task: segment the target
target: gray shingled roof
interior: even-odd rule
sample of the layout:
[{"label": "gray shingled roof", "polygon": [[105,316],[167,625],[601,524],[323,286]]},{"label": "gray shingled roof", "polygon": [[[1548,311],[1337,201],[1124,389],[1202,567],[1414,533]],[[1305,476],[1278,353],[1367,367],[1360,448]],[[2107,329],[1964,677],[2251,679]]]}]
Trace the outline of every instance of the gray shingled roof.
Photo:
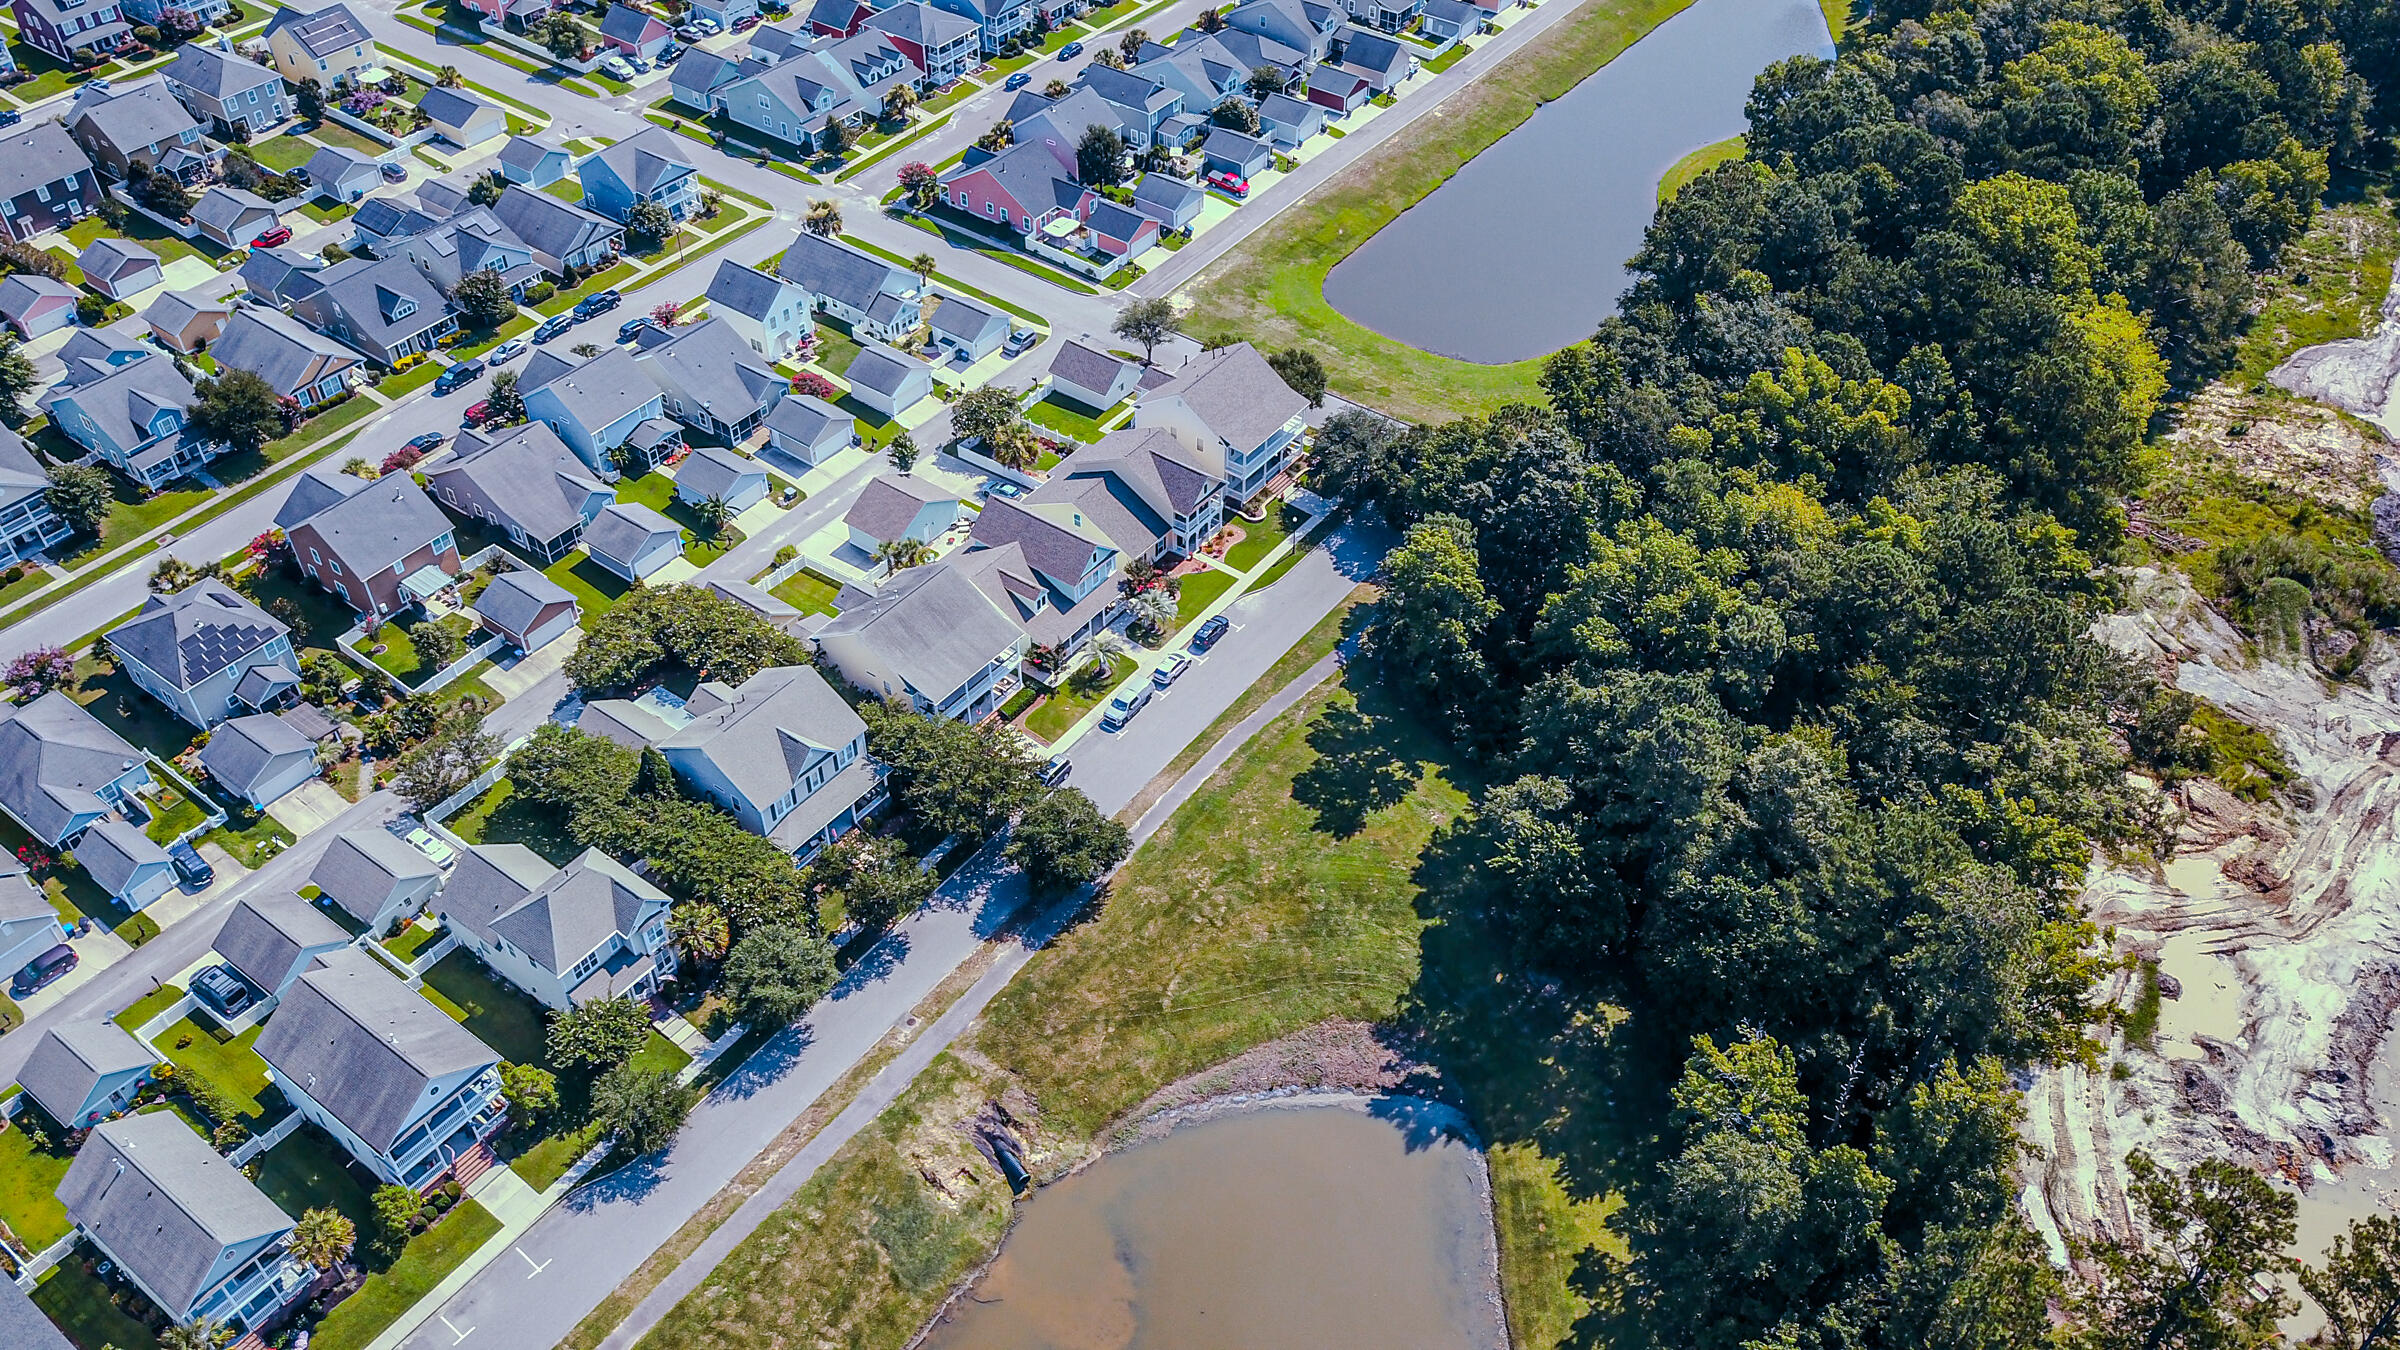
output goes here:
[{"label": "gray shingled roof", "polygon": [[221,783],[249,796],[261,775],[280,758],[296,753],[313,753],[313,743],[271,714],[253,714],[228,720],[217,727],[199,756],[204,767]]},{"label": "gray shingled roof", "polygon": [[[662,127],[651,126],[600,151],[593,158],[613,171],[636,194],[647,195],[674,179],[697,172],[684,142],[674,133]],[[649,22],[656,22],[649,16],[625,6],[611,6],[610,17],[629,13]]]},{"label": "gray shingled roof", "polygon": [[271,83],[280,83],[280,77],[274,70],[232,52],[221,50],[211,42],[193,41],[181,46],[176,57],[161,73],[170,81],[223,101],[236,94]]},{"label": "gray shingled roof", "polygon": [[728,321],[712,318],[663,336],[647,332],[637,360],[650,366],[653,378],[661,387],[671,387],[727,425],[739,421],[788,391],[788,380],[740,337]]},{"label": "gray shingled roof", "polygon": [[23,440],[13,432],[0,427],[0,510],[10,508],[46,492],[51,485],[49,474]]},{"label": "gray shingled roof", "polygon": [[102,1078],[154,1065],[160,1057],[149,1047],[111,1021],[97,1018],[64,1022],[45,1031],[29,1053],[16,1081],[59,1123],[73,1125],[94,1088]]},{"label": "gray shingled roof", "polygon": [[29,316],[42,300],[75,300],[80,292],[62,281],[36,274],[20,273],[0,281],[0,316],[19,319]]},{"label": "gray shingled roof", "polygon": [[801,230],[776,266],[778,275],[801,284],[814,295],[825,296],[863,311],[871,308],[880,295],[902,295],[919,288],[915,274],[844,244]]},{"label": "gray shingled roof", "polygon": [[165,848],[149,839],[142,829],[124,820],[112,818],[101,821],[86,830],[72,852],[76,861],[91,878],[111,895],[122,895],[141,870],[169,862]]},{"label": "gray shingled roof", "polygon": [[915,690],[939,701],[1017,641],[1021,630],[976,584],[945,560],[899,573],[869,600],[845,610],[819,631],[820,642],[854,635]]},{"label": "gray shingled roof", "polygon": [[728,497],[742,478],[765,475],[765,467],[728,449],[711,445],[697,448],[685,459],[677,471],[675,480],[679,488],[686,488],[705,497]]},{"label": "gray shingled roof", "polygon": [[1306,400],[1289,387],[1249,342],[1243,342],[1192,358],[1170,382],[1159,387],[1151,397],[1181,397],[1209,428],[1239,450],[1247,450],[1263,443],[1289,420],[1306,409]]},{"label": "gray shingled roof", "polygon": [[816,670],[805,665],[763,669],[733,692],[729,704],[700,715],[660,743],[661,750],[689,750],[708,760],[748,800],[761,808],[783,796],[808,769],[861,734],[866,725]]},{"label": "gray shingled roof", "polygon": [[156,143],[175,140],[198,124],[167,88],[162,77],[156,76],[99,91],[88,85],[79,91],[67,110],[65,120],[69,127],[87,126],[121,153],[143,150]]},{"label": "gray shingled roof", "polygon": [[870,342],[864,345],[843,374],[852,385],[862,385],[888,397],[895,396],[911,375],[926,370],[922,364],[883,344]]},{"label": "gray shingled roof", "polygon": [[155,351],[144,358],[109,367],[86,362],[82,371],[74,370],[38,402],[46,412],[69,399],[98,425],[104,435],[128,450],[151,440],[150,425],[162,409],[188,410],[197,397],[191,383],[175,370],[173,360]]},{"label": "gray shingled roof", "polygon": [[221,232],[238,228],[244,216],[256,211],[275,212],[273,205],[255,194],[242,189],[216,185],[203,192],[191,208],[191,218],[198,225],[215,229]]},{"label": "gray shingled roof", "polygon": [[1181,180],[1164,173],[1153,172],[1145,175],[1134,189],[1134,199],[1137,205],[1151,205],[1165,211],[1173,211],[1186,203],[1192,197],[1201,195],[1202,190],[1198,185]]},{"label": "gray shingled roof", "polygon": [[631,7],[612,5],[602,21],[600,29],[602,36],[630,43],[640,41],[655,25],[663,31],[666,26],[649,14]]},{"label": "gray shingled roof", "polygon": [[830,439],[829,431],[837,428],[844,442],[856,433],[855,419],[832,404],[811,395],[794,394],[786,397],[770,412],[765,425],[770,431],[809,446],[816,446]]},{"label": "gray shingled roof", "polygon": [[788,283],[770,273],[746,266],[729,258],[720,263],[705,295],[713,310],[739,313],[756,320],[764,320]]},{"label": "gray shingled roof", "polygon": [[953,500],[950,493],[926,480],[907,475],[887,475],[874,478],[863,488],[844,518],[845,525],[859,530],[881,542],[899,538],[925,505]]},{"label": "gray shingled roof", "polygon": [[1088,572],[1095,549],[1112,547],[1098,523],[1071,500],[1040,504],[997,497],[988,501],[973,525],[972,538],[985,545],[1017,544],[1040,575],[1056,583],[1072,583]]},{"label": "gray shingled roof", "polygon": [[288,303],[314,290],[326,265],[317,255],[301,253],[286,245],[253,250],[237,272],[252,296],[262,296],[280,303]]},{"label": "gray shingled roof", "polygon": [[608,490],[545,422],[529,422],[481,449],[463,451],[462,456],[433,469],[428,479],[437,489],[453,478],[469,484],[529,537],[548,542],[582,523],[582,507],[591,494]]},{"label": "gray shingled roof", "polygon": [[582,542],[589,553],[630,566],[652,539],[664,534],[680,540],[681,530],[676,523],[653,509],[638,503],[619,502],[603,509],[587,528]]},{"label": "gray shingled roof", "polygon": [[440,870],[429,858],[401,839],[381,829],[368,828],[337,834],[310,874],[309,880],[328,898],[362,921],[370,921],[397,887],[440,877]]},{"label": "gray shingled roof", "polygon": [[488,916],[460,914],[460,921],[504,938],[554,974],[562,974],[617,933],[631,937],[647,913],[670,904],[662,891],[594,848],[581,854],[506,910]]},{"label": "gray shingled roof", "polygon": [[449,315],[448,303],[431,280],[405,258],[393,257],[375,261],[352,258],[319,273],[320,292],[310,298],[311,304],[338,304],[360,341],[388,346],[439,324]]},{"label": "gray shingled roof", "polygon": [[360,575],[369,575],[393,564],[452,530],[451,523],[436,504],[404,474],[376,480],[352,496],[308,518],[308,524],[340,553],[345,563]]},{"label": "gray shingled roof", "polygon": [[318,966],[297,980],[255,1044],[258,1054],[285,1080],[309,1095],[371,1147],[386,1151],[427,1102],[427,1086],[434,1080],[497,1063],[498,1056],[478,1038],[363,952],[348,947],[323,956]]},{"label": "gray shingled roof", "polygon": [[0,806],[45,841],[57,838],[75,816],[107,810],[107,804],[96,791],[144,760],[144,756],[62,692],[54,690],[25,705],[0,704]]},{"label": "gray shingled roof", "polygon": [[44,121],[0,137],[0,200],[9,200],[76,175],[90,172],[92,165],[82,150],[56,122]]},{"label": "gray shingled roof", "polygon": [[271,995],[293,971],[294,966],[308,950],[344,945],[350,935],[315,906],[292,895],[250,895],[237,904],[212,942],[213,950],[253,984]]},{"label": "gray shingled roof", "polygon": [[0,1342],[14,1350],[75,1350],[74,1346],[13,1281],[0,1281]]},{"label": "gray shingled roof", "polygon": [[[928,49],[937,49],[962,36],[978,33],[981,29],[974,21],[918,0],[913,3],[896,4],[870,16],[865,22],[865,26],[908,40]],[[839,0],[845,7],[852,1]]]},{"label": "gray shingled roof", "polygon": [[589,432],[596,433],[661,397],[657,386],[627,348],[611,347],[582,364],[559,372],[535,386],[531,368],[520,386],[527,392],[552,391],[569,417]]},{"label": "gray shingled roof", "polygon": [[1052,358],[1049,373],[1055,378],[1064,378],[1083,389],[1101,391],[1110,389],[1128,363],[1116,357],[1069,339]]},{"label": "gray shingled roof", "polygon": [[540,572],[516,571],[502,574],[485,587],[475,602],[475,610],[489,623],[510,635],[522,636],[545,608],[562,602],[574,603],[573,594]]},{"label": "gray shingled roof", "polygon": [[945,293],[941,304],[936,307],[929,323],[934,332],[951,336],[967,343],[1005,335],[1009,327],[1008,319],[994,309]]},{"label": "gray shingled roof", "polygon": [[146,263],[154,269],[160,264],[156,254],[130,241],[109,236],[101,236],[88,245],[77,258],[77,265],[89,277],[113,278],[128,265]]},{"label": "gray shingled roof", "polygon": [[802,611],[752,583],[736,580],[709,580],[706,588],[739,605],[780,628],[790,621],[801,617]]},{"label": "gray shingled roof", "polygon": [[537,167],[543,159],[554,153],[564,153],[564,147],[537,136],[519,134],[511,136],[498,155],[499,162],[511,167],[529,171]]},{"label": "gray shingled roof", "polygon": [[577,729],[629,749],[638,750],[663,739],[674,730],[664,720],[631,700],[602,698],[585,704],[575,723]]},{"label": "gray shingled roof", "polygon": [[462,852],[450,878],[434,904],[435,912],[446,920],[460,924],[488,940],[492,935],[489,922],[519,905],[524,898],[553,877],[558,869],[527,847],[514,843],[473,845]]},{"label": "gray shingled roof", "polygon": [[57,1190],[71,1217],[150,1290],[184,1312],[206,1289],[208,1278],[227,1248],[288,1232],[294,1223],[257,1185],[174,1113],[163,1111],[125,1117],[96,1127]]},{"label": "gray shingled roof", "polygon": [[108,632],[109,645],[186,691],[237,663],[246,656],[288,634],[288,628],[220,580],[207,577],[170,596],[151,595],[136,616]]},{"label": "gray shingled roof", "polygon": [[418,108],[437,123],[454,126],[463,126],[479,112],[496,109],[496,105],[467,91],[436,86],[427,90],[418,102]]},{"label": "gray shingled roof", "polygon": [[319,149],[311,156],[304,167],[314,185],[321,189],[342,183],[353,175],[366,174],[374,175],[380,181],[379,160],[344,147],[328,146]]},{"label": "gray shingled roof", "polygon": [[304,471],[294,482],[291,490],[273,520],[277,527],[288,530],[371,486],[371,481],[344,473],[329,465],[319,465]]}]

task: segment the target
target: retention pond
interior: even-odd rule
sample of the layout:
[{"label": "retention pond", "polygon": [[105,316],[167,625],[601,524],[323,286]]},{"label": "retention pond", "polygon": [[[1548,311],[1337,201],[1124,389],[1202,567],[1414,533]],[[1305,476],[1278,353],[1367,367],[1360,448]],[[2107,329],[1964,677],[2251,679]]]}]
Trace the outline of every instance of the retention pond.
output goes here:
[{"label": "retention pond", "polygon": [[1435,353],[1483,363],[1511,362],[1547,353],[1590,336],[1630,281],[1623,264],[1637,252],[1654,213],[1657,181],[1681,156],[1744,131],[1744,108],[1756,76],[1774,62],[1803,52],[1831,56],[1834,46],[1817,0],[1697,0],[1478,156],[1334,267],[1323,286],[1327,301],[1348,317],[1384,335]]},{"label": "retention pond", "polygon": [[924,1340],[925,1350],[1369,1350],[1504,1350],[1506,1332],[1495,1285],[1495,1251],[1486,1175],[1480,1154],[1457,1133],[1455,1112],[1413,1099],[1350,1100],[1340,1105],[1288,1105],[1205,1118],[1113,1155],[1040,1191],[1028,1203],[992,1266]]}]

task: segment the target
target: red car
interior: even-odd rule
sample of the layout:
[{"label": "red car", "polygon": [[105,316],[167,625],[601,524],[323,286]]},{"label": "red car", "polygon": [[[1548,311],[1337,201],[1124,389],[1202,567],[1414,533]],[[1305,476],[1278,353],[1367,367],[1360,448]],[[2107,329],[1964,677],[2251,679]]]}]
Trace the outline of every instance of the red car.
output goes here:
[{"label": "red car", "polygon": [[289,242],[293,237],[293,232],[289,227],[279,224],[264,231],[251,241],[251,246],[259,248],[278,246]]},{"label": "red car", "polygon": [[1245,198],[1249,187],[1248,180],[1224,171],[1211,171],[1206,174],[1206,180],[1212,185],[1239,199]]},{"label": "red car", "polygon": [[463,416],[465,424],[471,426],[480,424],[490,412],[490,405],[488,400],[469,406],[465,411]]}]

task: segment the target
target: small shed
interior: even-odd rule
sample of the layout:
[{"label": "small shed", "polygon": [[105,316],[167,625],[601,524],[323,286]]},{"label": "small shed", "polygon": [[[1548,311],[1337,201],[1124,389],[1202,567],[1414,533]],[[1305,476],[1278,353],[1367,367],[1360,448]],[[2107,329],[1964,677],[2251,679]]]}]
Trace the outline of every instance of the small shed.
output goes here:
[{"label": "small shed", "polygon": [[806,466],[815,467],[858,442],[856,423],[851,414],[813,395],[796,394],[784,398],[769,415],[765,424],[769,447]]},{"label": "small shed", "polygon": [[484,624],[505,637],[521,651],[529,654],[575,628],[580,618],[580,607],[572,593],[539,572],[515,571],[503,574],[487,585],[475,601],[475,609]]},{"label": "small shed", "polygon": [[609,571],[629,581],[642,581],[681,555],[681,527],[652,508],[640,504],[619,502],[604,508],[587,527],[582,541],[591,558]]}]

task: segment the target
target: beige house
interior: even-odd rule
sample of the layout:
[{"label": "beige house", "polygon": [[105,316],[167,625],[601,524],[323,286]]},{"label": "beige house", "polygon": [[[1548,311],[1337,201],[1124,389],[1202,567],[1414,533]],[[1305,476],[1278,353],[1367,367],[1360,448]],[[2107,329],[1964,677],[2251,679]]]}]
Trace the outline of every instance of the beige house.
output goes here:
[{"label": "beige house", "polygon": [[156,297],[141,316],[157,339],[178,351],[188,354],[197,353],[220,336],[233,311],[231,300],[211,300],[200,290],[169,292]]}]

